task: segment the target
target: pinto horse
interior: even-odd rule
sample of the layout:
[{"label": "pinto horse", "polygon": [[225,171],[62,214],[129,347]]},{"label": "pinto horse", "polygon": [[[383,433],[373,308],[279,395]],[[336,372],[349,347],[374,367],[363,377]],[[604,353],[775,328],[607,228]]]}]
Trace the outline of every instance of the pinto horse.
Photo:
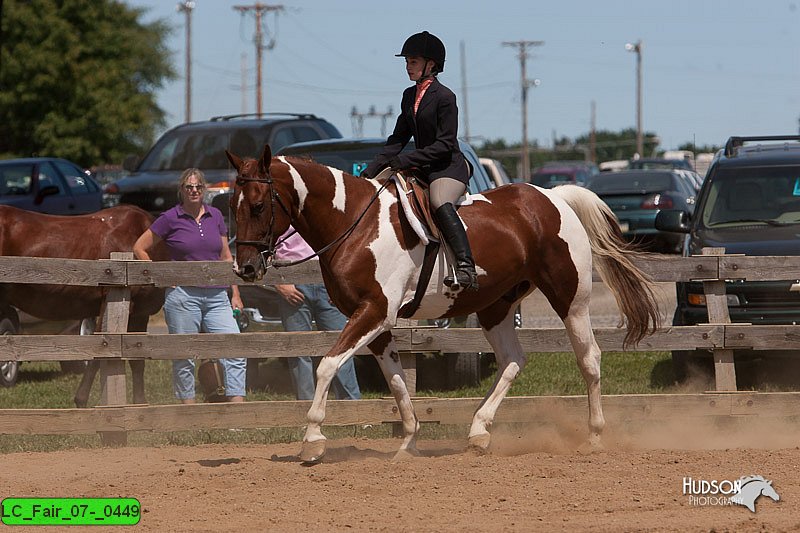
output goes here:
[{"label": "pinto horse", "polygon": [[[656,329],[658,308],[651,280],[630,261],[637,254],[623,242],[613,213],[593,192],[574,186],[546,190],[527,184],[512,184],[475,196],[458,210],[467,230],[477,267],[480,290],[472,291],[453,290],[442,283],[448,269],[441,249],[419,307],[410,318],[444,318],[477,312],[479,323],[497,358],[498,376],[476,412],[469,433],[469,445],[485,452],[491,443],[489,429],[500,404],[527,361],[514,328],[514,312],[521,300],[539,288],[563,321],[588,390],[590,444],[598,447],[604,423],[600,389],[600,350],[594,338],[589,315],[593,256],[601,276],[614,294],[627,324],[626,345],[634,344]],[[310,409],[300,459],[308,465],[320,461],[325,451],[325,437],[321,431],[328,390],[337,369],[365,344],[376,358],[398,406],[405,436],[397,456],[415,455],[419,422],[414,412],[391,331],[401,307],[415,296],[426,247],[400,208],[395,185],[359,178],[305,159],[272,156],[267,145],[258,161],[226,153],[238,173],[230,205],[237,222],[237,274],[247,281],[263,278],[270,264],[277,240],[291,224],[319,255],[321,271],[331,299],[350,319],[318,367],[316,392]]]},{"label": "pinto horse", "polygon": [[[109,259],[111,252],[131,251],[136,240],[152,224],[153,216],[138,207],[124,205],[85,215],[73,216],[56,216],[27,211],[8,206],[0,206],[0,255],[76,259]],[[0,283],[0,305],[11,305],[37,318],[48,320],[79,320],[98,317],[106,291],[100,287]],[[131,291],[131,305],[127,331],[146,332],[149,316],[158,312],[164,302],[164,289],[149,287],[133,287]],[[77,407],[86,407],[93,382],[100,365],[93,359],[87,366],[74,398]],[[129,360],[133,381],[133,403],[146,403],[144,388],[144,361]],[[168,259],[162,251],[158,259]]]}]

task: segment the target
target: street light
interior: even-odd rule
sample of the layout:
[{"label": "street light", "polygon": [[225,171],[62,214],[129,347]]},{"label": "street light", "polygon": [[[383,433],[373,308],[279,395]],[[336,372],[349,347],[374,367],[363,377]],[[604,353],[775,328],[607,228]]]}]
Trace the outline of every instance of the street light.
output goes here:
[{"label": "street light", "polygon": [[636,53],[636,127],[636,140],[637,152],[640,157],[643,156],[643,142],[642,119],[642,72],[641,67],[643,42],[640,39],[634,43],[626,43],[625,48],[627,51]]}]

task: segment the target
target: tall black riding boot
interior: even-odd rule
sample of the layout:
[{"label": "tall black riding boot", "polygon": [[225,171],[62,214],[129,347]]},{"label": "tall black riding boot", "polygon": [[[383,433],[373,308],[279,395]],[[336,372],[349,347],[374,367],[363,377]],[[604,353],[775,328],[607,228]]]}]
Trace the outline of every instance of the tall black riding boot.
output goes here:
[{"label": "tall black riding boot", "polygon": [[452,203],[445,203],[434,212],[440,231],[456,257],[456,279],[449,275],[444,279],[444,284],[449,287],[457,285],[467,290],[478,290],[479,286],[477,280],[475,265],[466,233],[461,220],[458,216]]}]

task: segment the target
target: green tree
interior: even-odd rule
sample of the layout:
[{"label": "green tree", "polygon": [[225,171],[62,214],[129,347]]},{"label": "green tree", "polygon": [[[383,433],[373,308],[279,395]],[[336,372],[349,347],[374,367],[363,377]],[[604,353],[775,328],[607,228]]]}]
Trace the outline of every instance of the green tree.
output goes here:
[{"label": "green tree", "polygon": [[[599,130],[595,132],[595,154],[597,162],[630,159],[636,152],[636,129],[628,128],[618,132]],[[643,132],[643,148],[644,154],[639,154],[643,157],[653,157],[658,146],[658,139],[655,133],[649,132]],[[587,133],[575,139],[575,143],[588,148],[590,143],[590,134]]]},{"label": "green tree", "polygon": [[146,24],[139,21],[145,12],[115,0],[5,0],[3,7],[0,55],[0,157],[42,155],[65,157],[87,167],[96,164],[121,161],[125,154],[143,152],[152,142],[156,131],[164,125],[165,112],[157,106],[154,92],[175,76],[169,52],[163,43],[171,28],[162,20]]}]

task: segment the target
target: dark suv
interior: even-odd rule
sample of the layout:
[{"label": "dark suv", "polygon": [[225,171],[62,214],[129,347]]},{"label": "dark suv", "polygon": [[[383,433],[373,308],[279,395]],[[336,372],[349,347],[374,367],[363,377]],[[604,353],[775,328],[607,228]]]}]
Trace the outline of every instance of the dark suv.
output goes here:
[{"label": "dark suv", "polygon": [[176,193],[177,185],[181,172],[187,168],[194,167],[201,169],[210,185],[206,192],[206,201],[210,204],[216,195],[227,190],[233,175],[223,150],[228,149],[241,156],[258,157],[265,144],[269,143],[274,153],[283,147],[297,142],[341,137],[340,132],[330,122],[311,114],[266,113],[261,115],[239,115],[215,117],[207,121],[183,124],[172,129],[163,134],[141,161],[132,156],[126,159],[124,166],[131,174],[105,187],[107,206],[123,203],[136,205],[156,215],[175,205],[177,201]]},{"label": "dark suv", "polygon": [[[724,149],[716,154],[698,196],[693,215],[685,210],[666,210],[659,214],[655,224],[660,230],[686,233],[683,256],[699,255],[704,247],[724,247],[727,254],[742,254],[760,256],[799,255],[798,233],[800,223],[800,136],[762,136],[758,137],[730,137]],[[731,321],[756,324],[775,325],[800,323],[800,293],[790,289],[799,280],[749,282],[738,280],[725,283]],[[673,325],[692,325],[709,322],[702,282],[677,283],[677,305]],[[699,355],[709,357],[707,350],[700,353],[679,351],[673,353],[676,375],[684,378],[689,357]],[[752,356],[753,352],[737,351],[736,358]]]}]

